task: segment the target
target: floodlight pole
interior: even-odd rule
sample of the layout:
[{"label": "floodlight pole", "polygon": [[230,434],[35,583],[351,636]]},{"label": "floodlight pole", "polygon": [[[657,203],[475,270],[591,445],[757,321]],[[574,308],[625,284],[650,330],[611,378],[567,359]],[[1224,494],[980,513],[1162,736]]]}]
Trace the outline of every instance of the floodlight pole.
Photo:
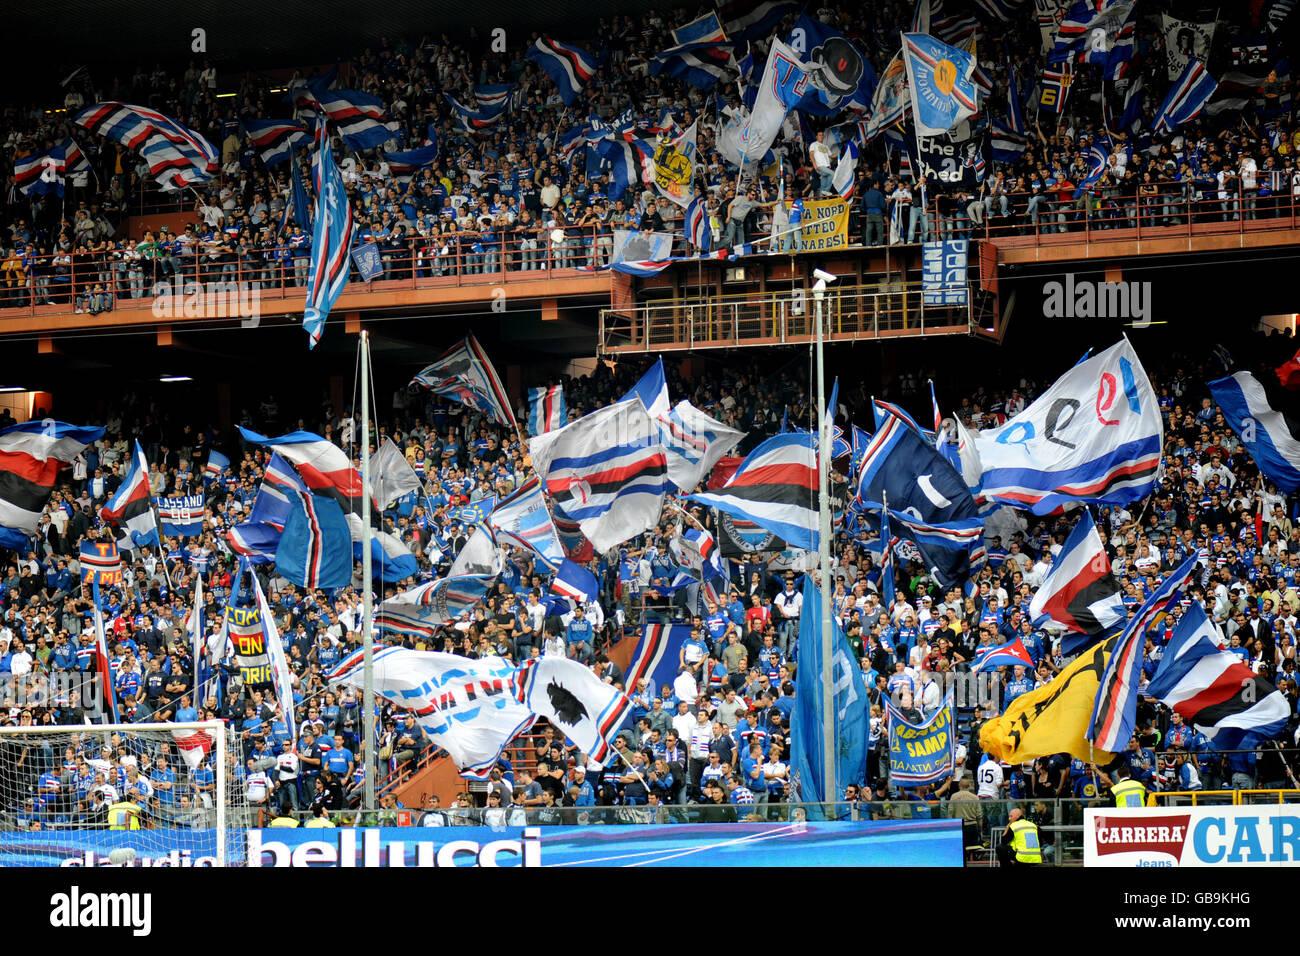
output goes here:
[{"label": "floodlight pole", "polygon": [[364,750],[359,756],[364,762],[364,809],[373,813],[375,806],[376,760],[373,649],[372,557],[370,535],[371,508],[370,503],[371,490],[369,438],[369,381],[370,373],[369,362],[368,331],[363,329],[360,334],[361,455],[362,499],[361,509],[362,541],[363,644],[364,652],[363,705]]},{"label": "floodlight pole", "polygon": [[823,305],[826,281],[820,277],[814,287],[815,321],[816,325],[815,340],[818,398],[817,405],[819,418],[817,454],[819,511],[818,564],[821,574],[819,593],[820,604],[823,711],[821,715],[823,756],[823,802],[835,802],[838,798],[836,785],[835,758],[836,750],[834,708],[834,654],[830,591],[830,553],[831,521],[829,497],[830,419],[835,410],[826,408],[826,395],[823,344]]}]

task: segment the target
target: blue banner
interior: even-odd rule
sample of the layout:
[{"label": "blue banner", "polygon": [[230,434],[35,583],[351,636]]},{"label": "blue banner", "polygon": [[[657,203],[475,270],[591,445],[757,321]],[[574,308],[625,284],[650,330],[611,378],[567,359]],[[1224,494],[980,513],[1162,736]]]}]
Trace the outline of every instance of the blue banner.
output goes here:
[{"label": "blue banner", "polygon": [[937,782],[952,774],[955,763],[955,725],[951,691],[945,704],[926,720],[918,725],[905,720],[891,702],[887,705],[889,725],[890,781],[897,786],[910,787]]},{"label": "blue banner", "polygon": [[352,258],[363,281],[368,282],[382,276],[383,270],[381,257],[377,245],[373,243],[363,243],[352,251]]},{"label": "blue banner", "polygon": [[968,305],[968,292],[967,277],[969,240],[944,240],[923,243],[923,270],[922,275],[923,303],[927,306],[942,306],[947,305],[964,306]]}]

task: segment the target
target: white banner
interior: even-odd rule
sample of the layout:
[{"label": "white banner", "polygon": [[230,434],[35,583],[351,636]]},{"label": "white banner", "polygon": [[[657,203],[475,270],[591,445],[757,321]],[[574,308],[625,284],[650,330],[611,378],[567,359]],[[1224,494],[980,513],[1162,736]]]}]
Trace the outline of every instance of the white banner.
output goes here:
[{"label": "white banner", "polygon": [[1191,806],[1162,808],[1086,809],[1083,835],[1085,867],[1179,866],[1183,867],[1300,866],[1300,806],[1292,804],[1256,804],[1237,806]]},{"label": "white banner", "polygon": [[1195,59],[1204,62],[1208,61],[1216,23],[1212,22],[1203,24],[1175,19],[1167,14],[1161,14],[1166,56],[1168,79],[1175,80],[1182,76],[1190,60]]}]

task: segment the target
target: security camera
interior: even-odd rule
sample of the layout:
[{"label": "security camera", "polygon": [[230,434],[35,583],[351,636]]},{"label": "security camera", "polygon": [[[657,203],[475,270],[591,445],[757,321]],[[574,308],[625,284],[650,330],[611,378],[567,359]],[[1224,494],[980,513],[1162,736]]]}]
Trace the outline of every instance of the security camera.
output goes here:
[{"label": "security camera", "polygon": [[819,268],[814,270],[814,277],[819,280],[826,283],[836,282],[838,277]]}]

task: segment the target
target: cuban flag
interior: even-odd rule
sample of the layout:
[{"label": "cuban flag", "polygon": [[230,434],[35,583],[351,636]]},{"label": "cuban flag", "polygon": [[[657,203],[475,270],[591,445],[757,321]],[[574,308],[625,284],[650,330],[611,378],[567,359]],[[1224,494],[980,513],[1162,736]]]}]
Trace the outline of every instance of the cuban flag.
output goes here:
[{"label": "cuban flag", "polygon": [[448,350],[434,363],[424,369],[412,379],[412,384],[419,384],[442,396],[451,398],[483,413],[498,424],[517,429],[514,411],[492,363],[474,336],[470,334],[462,341]]},{"label": "cuban flag", "polygon": [[1144,603],[1120,635],[1110,638],[1105,646],[1110,652],[1099,680],[1099,688],[1085,738],[1093,743],[1096,749],[1118,753],[1124,750],[1135,729],[1138,691],[1147,630],[1156,619],[1170,608],[1197,565],[1199,557],[1194,554],[1166,578]]},{"label": "cuban flag", "polygon": [[319,341],[330,310],[343,290],[348,278],[353,224],[351,207],[328,141],[325,122],[317,126],[316,141],[316,166],[318,190],[303,326],[309,336],[309,347],[313,349]]},{"label": "cuban flag", "polygon": [[1241,440],[1263,474],[1286,494],[1300,489],[1300,423],[1273,407],[1265,387],[1250,372],[1239,372],[1207,384],[1229,427]]},{"label": "cuban flag", "polygon": [[1031,670],[1033,663],[1032,659],[1019,637],[998,646],[988,645],[977,648],[972,666],[972,672],[975,673],[1003,666],[1014,666],[1019,665]]},{"label": "cuban flag", "polygon": [[657,525],[667,487],[667,463],[658,428],[638,398],[623,399],[556,430],[531,438],[529,445],[535,469],[558,508],[579,525],[584,535],[600,553]]},{"label": "cuban flag", "polygon": [[296,585],[310,589],[344,587],[352,581],[352,557],[351,534],[347,520],[337,502],[326,497],[294,492],[294,507],[287,520],[276,551],[276,571]]},{"label": "cuban flag", "polygon": [[563,426],[567,420],[567,413],[562,385],[530,388],[528,392],[529,402],[529,420],[528,424],[530,436],[535,436]]},{"label": "cuban flag", "polygon": [[595,599],[599,593],[599,583],[594,574],[578,564],[566,558],[560,565],[551,584],[551,591],[570,598],[579,603],[586,603]]},{"label": "cuban flag", "polygon": [[594,75],[597,65],[596,57],[579,47],[554,40],[539,38],[528,51],[527,57],[537,63],[555,83],[565,105],[570,106],[575,102],[584,87]]},{"label": "cuban flag", "polygon": [[1062,643],[1062,654],[1074,656],[1123,625],[1127,617],[1118,582],[1112,574],[1111,567],[1090,512],[1085,510],[1054,562],[1050,571],[1035,594],[1030,605],[1029,616],[1035,627],[1040,627],[1052,622],[1069,631]]},{"label": "cuban flag", "polygon": [[556,529],[546,505],[539,477],[533,476],[511,494],[501,500],[486,519],[499,538],[531,551],[553,568],[561,564],[565,557]]},{"label": "cuban flag", "polygon": [[242,119],[241,124],[246,135],[265,165],[269,167],[279,163],[288,161],[297,147],[308,142],[311,136],[304,123],[292,121],[276,120]]},{"label": "cuban flag", "polygon": [[1163,426],[1154,391],[1137,355],[1126,338],[1114,346],[1075,365],[1021,413],[997,428],[984,430],[976,437],[976,449],[982,468],[982,495],[989,501],[1047,514],[1071,501],[1122,505],[1147,497],[1155,485],[1163,441]]},{"label": "cuban flag", "polygon": [[610,760],[611,741],[632,708],[632,701],[612,684],[604,682],[591,670],[579,662],[562,657],[550,655],[527,660],[518,668],[513,681],[515,699],[531,712],[543,716],[592,759],[601,763]]},{"label": "cuban flag", "polygon": [[101,510],[100,517],[114,529],[120,550],[126,551],[149,546],[158,547],[160,543],[157,524],[153,510],[148,478],[148,466],[138,441],[136,441],[129,468],[120,486]]},{"label": "cuban flag", "polygon": [[972,77],[975,63],[971,55],[925,34],[907,32],[904,36],[904,57],[911,97],[917,135],[942,136],[979,111],[978,92]]},{"label": "cuban flag", "polygon": [[782,538],[793,547],[813,551],[818,549],[817,467],[814,435],[807,433],[790,433],[773,436],[755,448],[723,487],[717,491],[688,495],[687,499],[751,522]]},{"label": "cuban flag", "polygon": [[1185,720],[1208,738],[1214,750],[1247,750],[1276,737],[1285,729],[1291,710],[1286,697],[1264,678],[1258,675],[1236,655],[1218,647],[1219,632],[1199,602],[1193,602],[1179,621],[1146,690],[1147,694],[1182,714]]},{"label": "cuban flag", "polygon": [[1192,58],[1182,75],[1171,87],[1156,113],[1153,129],[1156,133],[1171,131],[1199,114],[1216,90],[1218,83],[1208,72],[1203,62]]},{"label": "cuban flag", "polygon": [[32,420],[0,430],[0,546],[24,553],[31,547],[30,537],[36,534],[41,514],[47,506],[60,470],[72,462],[85,447],[103,437],[103,427],[79,427],[60,422]]}]

